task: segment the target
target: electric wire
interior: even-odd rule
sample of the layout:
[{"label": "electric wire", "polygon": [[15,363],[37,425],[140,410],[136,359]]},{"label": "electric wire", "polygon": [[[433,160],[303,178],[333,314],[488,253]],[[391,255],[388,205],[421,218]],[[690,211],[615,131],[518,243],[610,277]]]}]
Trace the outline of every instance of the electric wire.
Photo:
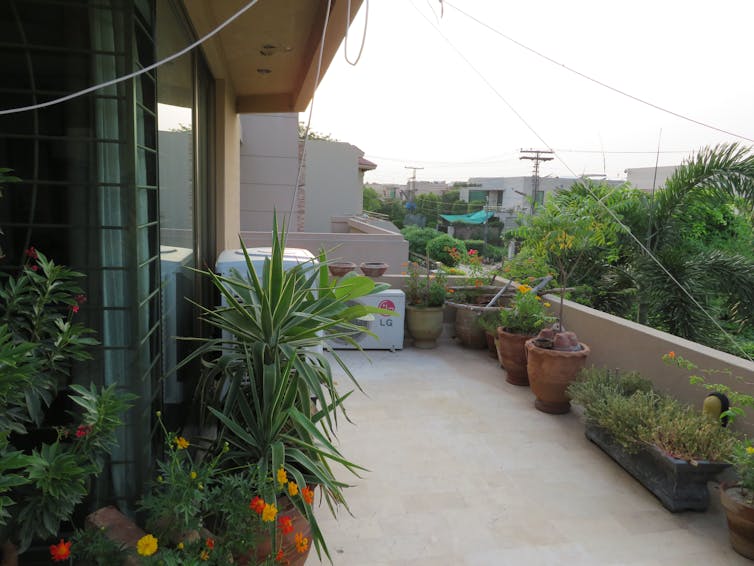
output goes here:
[{"label": "electric wire", "polygon": [[72,93],[67,95],[44,102],[22,107],[0,110],[0,115],[5,115],[40,109],[62,103],[79,97],[109,86],[132,79],[159,67],[164,64],[182,56],[211,38],[222,30],[259,2],[259,0],[250,0],[248,3],[208,33],[186,47],[173,54],[168,56],[161,60],[128,74]]},{"label": "electric wire", "polygon": [[[320,80],[321,69],[326,35],[332,2],[332,0],[328,0],[320,42],[320,46],[317,63],[317,67],[312,94],[312,98],[309,105],[309,112],[298,165],[296,182],[293,193],[289,213],[289,222],[291,222],[296,201],[300,186],[303,167],[306,159],[306,150],[310,133],[310,127],[315,103],[316,93]],[[347,18],[347,24],[350,17],[350,9]]]},{"label": "electric wire", "polygon": [[712,125],[660,106],[596,79],[562,63],[522,43],[498,30],[445,0],[445,4],[454,9],[463,15],[496,34],[541,58],[568,71],[609,90],[640,103],[694,124],[734,137],[753,143],[754,139]]},{"label": "electric wire", "polygon": [[348,43],[349,31],[351,20],[351,0],[347,0],[347,11],[346,26],[344,44],[344,57],[347,63],[352,66],[356,66],[360,60],[364,49],[367,34],[367,30],[369,19],[369,0],[365,0],[365,19],[361,43],[356,59],[352,62],[348,57]]},{"label": "electric wire", "polygon": [[[744,358],[750,361],[754,361],[739,344],[719,323],[668,270],[662,263],[621,220],[612,209],[602,202],[592,190],[588,183],[585,184],[586,189],[599,205],[604,208],[622,230],[632,238],[639,247],[691,301],[740,352]],[[513,112],[532,133],[549,149],[553,151],[539,133],[516,111],[512,108],[510,104],[491,84],[429,19],[411,1],[411,5],[422,17],[474,71]],[[556,152],[555,157],[563,164],[574,177],[581,178]]]}]

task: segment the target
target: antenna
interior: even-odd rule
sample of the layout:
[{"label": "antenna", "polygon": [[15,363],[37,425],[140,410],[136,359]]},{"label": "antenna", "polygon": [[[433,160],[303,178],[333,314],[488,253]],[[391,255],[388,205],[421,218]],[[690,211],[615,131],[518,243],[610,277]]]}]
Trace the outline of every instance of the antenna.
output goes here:
[{"label": "antenna", "polygon": [[539,191],[539,165],[540,161],[549,161],[555,159],[552,157],[543,157],[543,155],[552,155],[554,152],[550,150],[536,150],[532,149],[526,150],[522,149],[519,151],[523,154],[535,154],[533,155],[524,155],[520,156],[520,159],[525,159],[534,161],[533,176],[533,183],[531,199],[530,212],[533,216],[536,203],[536,199]]}]

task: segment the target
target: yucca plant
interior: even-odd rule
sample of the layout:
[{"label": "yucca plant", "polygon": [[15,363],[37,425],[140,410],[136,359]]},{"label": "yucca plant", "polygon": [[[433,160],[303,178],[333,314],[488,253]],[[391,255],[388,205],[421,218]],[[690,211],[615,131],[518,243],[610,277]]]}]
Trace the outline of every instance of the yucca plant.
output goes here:
[{"label": "yucca plant", "polygon": [[[300,264],[288,269],[284,269],[285,233],[274,224],[271,256],[265,260],[262,272],[258,274],[244,247],[247,273],[234,272],[228,276],[202,270],[223,296],[225,305],[217,307],[198,306],[203,320],[217,329],[220,336],[208,339],[189,338],[202,342],[187,361],[201,357],[204,369],[197,392],[206,416],[217,425],[217,447],[227,441],[231,447],[223,464],[230,468],[255,464],[259,475],[259,485],[281,468],[291,474],[299,486],[318,485],[332,512],[339,503],[345,505],[342,489],[346,485],[336,478],[331,466],[336,463],[357,475],[363,468],[345,459],[333,444],[338,411],[345,415],[343,402],[351,392],[340,393],[333,379],[331,361],[341,367],[354,386],[359,388],[358,382],[336,352],[323,353],[318,347],[323,345],[325,335],[353,342],[352,336],[365,330],[353,322],[357,318],[392,312],[352,302],[356,298],[385,289],[386,285],[377,285],[369,278],[350,273],[339,279],[329,279],[325,254],[321,253],[318,261]],[[295,504],[310,520],[316,551],[330,556],[310,507],[303,506],[296,499]]]}]

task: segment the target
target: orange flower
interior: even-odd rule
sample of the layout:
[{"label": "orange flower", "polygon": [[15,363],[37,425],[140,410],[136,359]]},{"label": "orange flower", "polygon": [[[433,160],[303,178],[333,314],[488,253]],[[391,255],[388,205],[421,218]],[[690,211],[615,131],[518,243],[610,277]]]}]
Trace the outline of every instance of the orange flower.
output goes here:
[{"label": "orange flower", "polygon": [[283,551],[284,550],[280,549],[277,554],[276,557],[276,561],[280,563],[282,563],[284,560],[284,556]]},{"label": "orange flower", "polygon": [[56,545],[52,545],[49,547],[52,561],[57,562],[61,562],[67,560],[70,556],[71,541],[67,542],[60,538],[60,542]]},{"label": "orange flower", "polygon": [[302,496],[305,502],[310,505],[313,503],[314,497],[314,491],[307,486],[305,486],[301,491]]},{"label": "orange flower", "polygon": [[179,450],[187,449],[190,445],[189,441],[184,438],[185,437],[179,436],[174,439],[176,446]]},{"label": "orange flower", "polygon": [[278,525],[280,529],[283,534],[287,534],[291,533],[294,529],[294,527],[290,516],[280,516],[278,519]]},{"label": "orange flower", "polygon": [[256,496],[250,501],[249,508],[251,509],[259,515],[261,515],[266,505],[264,500],[258,496]]},{"label": "orange flower", "polygon": [[297,551],[302,554],[307,551],[309,544],[309,539],[303,536],[303,533],[300,532],[295,534],[295,542]]},{"label": "orange flower", "polygon": [[291,497],[293,497],[297,495],[299,490],[298,491],[298,486],[295,482],[291,481],[289,481],[288,486],[288,492]]},{"label": "orange flower", "polygon": [[277,480],[281,485],[285,485],[287,482],[287,474],[283,467],[280,467],[277,472]]},{"label": "orange flower", "polygon": [[205,550],[202,550],[200,554],[200,558],[202,561],[206,561],[208,560],[210,555],[208,554],[210,553]]},{"label": "orange flower", "polygon": [[674,351],[670,351],[667,355],[668,358],[672,360],[673,359],[675,359],[676,355]]},{"label": "orange flower", "polygon": [[206,547],[210,549],[214,549],[215,545],[215,543],[214,539],[210,538],[207,538],[206,541]]}]

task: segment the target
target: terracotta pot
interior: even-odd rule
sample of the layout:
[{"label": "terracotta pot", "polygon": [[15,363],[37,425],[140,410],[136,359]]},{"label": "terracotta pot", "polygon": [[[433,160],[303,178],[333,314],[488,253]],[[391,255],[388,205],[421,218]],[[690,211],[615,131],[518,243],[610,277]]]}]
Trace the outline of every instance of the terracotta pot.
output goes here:
[{"label": "terracotta pot", "polygon": [[361,270],[367,277],[377,277],[381,276],[385,273],[389,266],[387,264],[380,262],[364,262],[359,265]]},{"label": "terracotta pot", "polygon": [[529,386],[529,379],[527,369],[527,362],[525,346],[526,342],[534,336],[530,335],[520,334],[506,332],[499,326],[497,330],[501,365],[507,373],[506,381],[514,385],[523,386]]},{"label": "terracotta pot", "polygon": [[740,487],[723,483],[720,487],[721,502],[726,514],[731,545],[736,552],[747,558],[754,560],[754,508],[747,503]]},{"label": "terracotta pot", "polygon": [[443,328],[444,306],[432,307],[423,307],[408,305],[406,307],[406,321],[408,330],[414,341],[414,347],[421,349],[431,349],[436,347],[436,340],[441,336]]},{"label": "terracotta pot", "polygon": [[[287,497],[278,499],[279,508],[277,517],[288,516],[292,518],[293,531],[283,536],[276,526],[277,548],[283,551],[283,558],[281,562],[289,566],[304,566],[312,545],[312,533],[311,526],[305,515],[301,514]],[[265,533],[259,539],[255,549],[248,554],[237,558],[236,563],[242,566],[251,566],[262,563],[269,558],[275,559],[271,537]],[[309,543],[307,550],[303,553],[299,553],[296,548],[295,537],[298,532],[308,539]]]},{"label": "terracotta pot", "polygon": [[527,356],[527,370],[531,388],[536,397],[535,406],[540,411],[551,414],[562,414],[570,411],[570,401],[566,394],[566,389],[585,365],[590,349],[586,344],[580,343],[582,349],[578,351],[560,351],[537,347],[532,339],[527,341],[525,345]]},{"label": "terracotta pot", "polygon": [[341,277],[352,271],[356,268],[356,264],[352,262],[344,261],[337,261],[328,264],[328,269],[331,275],[335,277]]}]

